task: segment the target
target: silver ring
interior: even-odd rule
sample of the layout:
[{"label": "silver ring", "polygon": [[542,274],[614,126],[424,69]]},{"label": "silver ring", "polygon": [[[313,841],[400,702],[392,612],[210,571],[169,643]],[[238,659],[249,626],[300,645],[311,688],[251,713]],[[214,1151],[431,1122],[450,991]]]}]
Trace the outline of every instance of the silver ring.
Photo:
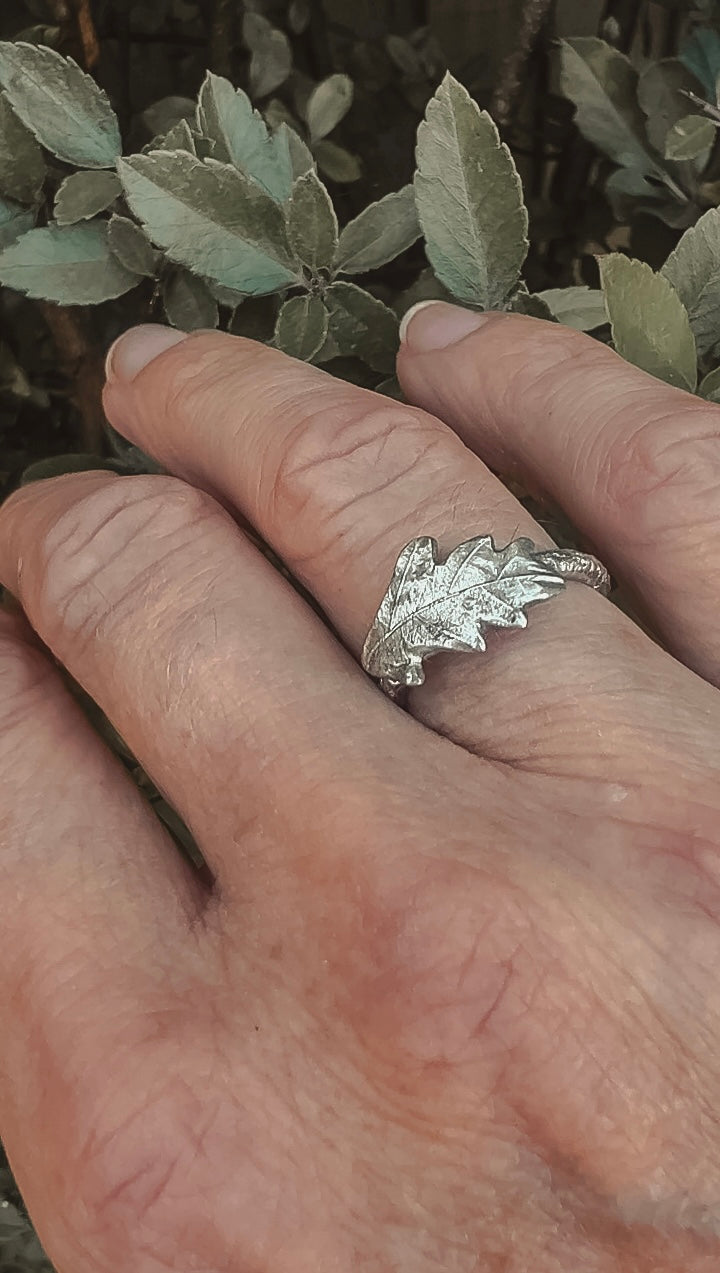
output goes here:
[{"label": "silver ring", "polygon": [[540,552],[529,538],[519,538],[498,550],[491,536],[478,536],[462,543],[441,562],[437,540],[423,535],[405,545],[398,557],[393,575],[364,643],[361,660],[364,669],[391,698],[398,698],[406,688],[419,685],[425,680],[424,660],[443,651],[476,652],[486,650],[485,634],[492,628],[526,628],[526,607],[556,597],[570,581],[582,583],[608,595],[611,577],[598,558],[569,548]]}]

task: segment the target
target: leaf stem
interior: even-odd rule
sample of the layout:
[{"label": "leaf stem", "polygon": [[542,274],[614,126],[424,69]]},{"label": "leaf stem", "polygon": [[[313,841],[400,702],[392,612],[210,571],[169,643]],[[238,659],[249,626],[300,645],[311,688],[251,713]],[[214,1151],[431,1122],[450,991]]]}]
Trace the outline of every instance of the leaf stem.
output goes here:
[{"label": "leaf stem", "polygon": [[52,334],[58,354],[61,369],[71,386],[70,397],[80,414],[82,450],[97,454],[102,453],[105,434],[105,420],[101,396],[104,379],[103,360],[100,351],[88,340],[79,311],[47,302],[39,302],[40,308]]}]

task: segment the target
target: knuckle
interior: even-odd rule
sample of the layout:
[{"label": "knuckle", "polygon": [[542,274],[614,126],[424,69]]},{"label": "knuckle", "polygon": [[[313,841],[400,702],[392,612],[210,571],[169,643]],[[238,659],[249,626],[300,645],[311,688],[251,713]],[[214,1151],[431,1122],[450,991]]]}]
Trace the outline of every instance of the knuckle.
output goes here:
[{"label": "knuckle", "polygon": [[261,493],[268,522],[281,530],[285,526],[292,528],[294,557],[301,562],[325,555],[331,546],[342,551],[343,540],[355,530],[359,506],[371,506],[377,498],[391,504],[393,487],[402,482],[404,503],[413,502],[412,477],[417,474],[418,491],[425,493],[436,475],[442,474],[444,456],[448,449],[446,436],[431,417],[410,408],[383,404],[349,412],[339,425],[337,404],[299,422],[285,441],[281,456],[268,456],[261,480]]},{"label": "knuckle", "polygon": [[613,437],[606,447],[600,475],[601,495],[613,512],[630,521],[634,538],[641,540],[685,525],[717,523],[717,484],[720,473],[720,411],[708,405],[688,401],[680,413],[677,409],[648,416],[647,403],[636,423],[631,414],[622,429],[615,428]]},{"label": "knuckle", "polygon": [[483,870],[445,861],[429,868],[409,889],[404,882],[393,903],[384,898],[378,907],[378,916],[369,926],[373,934],[374,949],[367,961],[368,983],[355,989],[352,1009],[355,1031],[373,1051],[375,1043],[383,1056],[391,1045],[399,1069],[437,1064],[458,1065],[503,1055],[510,1045],[514,1017],[532,997],[534,983],[540,975],[536,956],[537,940],[526,908],[508,884],[487,877]]},{"label": "knuckle", "polygon": [[[30,613],[36,607],[41,626],[52,632],[56,627],[70,631],[77,637],[89,636],[110,617],[119,617],[125,608],[133,611],[158,564],[192,536],[196,527],[216,506],[210,497],[179,480],[168,477],[151,475],[113,480],[86,495],[59,515],[38,542],[34,574],[40,581],[38,589],[28,599]],[[21,592],[25,593],[21,572]]]}]

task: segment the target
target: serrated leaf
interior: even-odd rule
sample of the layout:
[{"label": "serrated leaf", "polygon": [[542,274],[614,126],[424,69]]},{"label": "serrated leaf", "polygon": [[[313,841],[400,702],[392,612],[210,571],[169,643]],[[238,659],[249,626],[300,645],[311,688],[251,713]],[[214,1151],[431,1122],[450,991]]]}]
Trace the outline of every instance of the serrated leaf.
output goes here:
[{"label": "serrated leaf", "polygon": [[427,255],[438,277],[458,299],[485,309],[501,308],[515,289],[528,248],[527,231],[528,219],[522,196],[521,184],[510,151],[501,141],[492,118],[478,107],[464,87],[448,73],[428,105],[425,120],[418,129],[415,187],[418,215],[425,237]]},{"label": "serrated leaf", "polygon": [[637,102],[638,75],[628,58],[621,52],[595,37],[580,37],[561,41],[561,89],[576,106],[575,122],[583,135],[614,162],[646,174],[657,172],[658,164],[646,140],[644,115]]},{"label": "serrated leaf", "polygon": [[720,403],[720,368],[716,368],[705,376],[699,386],[697,391],[699,395],[706,400],[716,403]]},{"label": "serrated leaf", "polygon": [[324,344],[328,333],[329,313],[319,296],[306,294],[293,297],[285,301],[279,312],[274,334],[274,343],[278,349],[298,359],[309,361],[316,356]]},{"label": "serrated leaf", "polygon": [[108,208],[122,193],[121,183],[115,172],[103,170],[88,170],[72,174],[65,179],[59,188],[55,197],[54,213],[57,224],[68,225],[89,219]]},{"label": "serrated leaf", "polygon": [[537,294],[546,303],[557,320],[562,324],[581,331],[591,331],[606,323],[608,318],[603,291],[596,289],[592,289],[587,286],[570,286],[565,288],[547,289]]},{"label": "serrated leaf", "polygon": [[283,84],[288,77],[292,68],[292,52],[290,44],[284,32],[272,26],[268,20],[259,13],[246,12],[243,21],[243,38],[252,54],[249,67],[250,85],[253,96],[262,97],[271,93]]},{"label": "serrated leaf", "polygon": [[155,152],[119,161],[119,172],[129,207],[144,225],[150,238],[165,250],[167,255],[198,274],[237,291],[252,294],[269,293],[299,281],[288,244],[286,226],[281,208],[257,184],[233,167],[210,159],[203,162],[182,152]]},{"label": "serrated leaf", "polygon": [[325,187],[315,172],[311,171],[298,179],[293,186],[287,212],[288,234],[291,247],[297,260],[315,274],[320,269],[333,270],[338,243],[338,223],[332,201]]},{"label": "serrated leaf", "polygon": [[278,134],[283,136],[288,147],[293,180],[314,169],[315,163],[312,153],[294,128],[283,122],[278,127]]},{"label": "serrated leaf", "polygon": [[284,203],[289,196],[292,182],[292,166],[286,129],[270,136],[266,123],[242,90],[236,90],[228,80],[208,72],[201,88],[198,102],[197,121],[200,132],[214,143],[213,157],[220,161],[233,164],[257,182],[278,202]]},{"label": "serrated leaf", "polygon": [[108,239],[111,250],[124,267],[131,272],[143,276],[154,277],[160,263],[161,256],[148,240],[143,230],[127,217],[114,214],[108,224]]},{"label": "serrated leaf", "polygon": [[664,265],[661,272],[675,290],[689,315],[699,355],[703,356],[720,341],[720,209],[712,208],[703,215],[696,224],[686,231]]},{"label": "serrated leaf", "polygon": [[66,227],[54,225],[31,230],[0,253],[0,283],[30,296],[69,305],[96,304],[122,295],[137,284],[138,277],[126,270],[110,250],[106,221],[98,221]]},{"label": "serrated leaf", "polygon": [[465,652],[485,651],[487,632],[494,628],[526,628],[528,607],[557,595],[566,586],[558,572],[536,560],[532,540],[521,538],[498,551],[491,537],[483,536],[464,542],[441,563],[437,541],[425,535],[408,543],[399,556],[391,581],[362,650],[362,665],[368,673],[392,686],[419,685],[426,679],[422,660],[446,650]]},{"label": "serrated leaf", "polygon": [[324,139],[315,144],[314,151],[318,166],[323,173],[338,184],[349,184],[359,179],[362,175],[362,169],[359,159],[345,148],[331,141]]},{"label": "serrated leaf", "polygon": [[106,95],[89,75],[85,74],[72,59],[63,57],[51,49],[24,43],[0,42],[0,82],[14,111],[42,145],[63,161],[83,167],[98,168],[113,167],[122,150],[118,121]]},{"label": "serrated leaf", "polygon": [[354,90],[353,83],[349,76],[341,73],[329,75],[312,90],[308,99],[305,116],[312,142],[316,142],[327,136],[342,120],[352,105]]},{"label": "serrated leaf", "polygon": [[402,189],[387,195],[379,201],[371,204],[343,229],[340,235],[337,269],[347,274],[357,274],[378,268],[388,263],[413,244],[422,234],[418,218],[413,185],[407,185]]},{"label": "serrated leaf", "polygon": [[3,194],[22,203],[32,204],[40,201],[46,173],[45,162],[41,148],[34,135],[22,122],[14,112],[5,94],[0,93],[0,189]]},{"label": "serrated leaf", "polygon": [[165,281],[163,287],[163,305],[168,322],[173,326],[184,331],[190,331],[217,327],[219,320],[218,304],[204,281],[183,270],[173,272]]},{"label": "serrated leaf", "polygon": [[396,355],[399,345],[399,326],[397,316],[379,300],[354,284],[336,281],[327,291],[325,300],[329,313],[328,339],[331,343],[329,349],[322,351],[324,361],[333,356],[352,356],[361,359],[376,370],[388,374],[394,371]]},{"label": "serrated leaf", "polygon": [[665,140],[665,157],[670,160],[677,161],[693,160],[702,155],[707,156],[716,136],[716,128],[712,121],[699,115],[686,115],[675,123],[670,129]]},{"label": "serrated leaf", "polygon": [[656,273],[646,263],[616,253],[597,258],[616,350],[628,361],[670,384],[693,390],[697,380],[697,354],[687,311],[666,278]]},{"label": "serrated leaf", "polygon": [[548,304],[537,294],[532,294],[523,285],[512,297],[507,307],[509,312],[516,313],[550,322],[557,321]]},{"label": "serrated leaf", "polygon": [[194,155],[198,154],[197,138],[193,132],[188,119],[184,117],[177,122],[168,132],[155,138],[145,150],[182,150]]},{"label": "serrated leaf", "polygon": [[20,236],[26,234],[35,225],[36,215],[35,210],[28,210],[20,205],[8,200],[0,198],[0,249],[4,248],[15,242]]}]

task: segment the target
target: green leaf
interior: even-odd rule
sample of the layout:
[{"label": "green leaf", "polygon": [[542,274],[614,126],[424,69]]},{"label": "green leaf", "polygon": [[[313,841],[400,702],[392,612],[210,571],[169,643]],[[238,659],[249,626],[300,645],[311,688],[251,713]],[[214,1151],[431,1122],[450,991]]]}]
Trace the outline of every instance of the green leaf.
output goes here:
[{"label": "green leaf", "polygon": [[638,104],[638,76],[628,57],[596,37],[580,37],[561,41],[561,89],[576,106],[575,122],[583,135],[614,162],[623,167],[629,167],[643,173],[657,173],[658,164],[647,143],[644,116]]},{"label": "green leaf", "polygon": [[6,96],[3,92],[0,96],[0,189],[2,193],[22,203],[32,204],[40,201],[46,173],[46,167],[42,151],[32,132],[25,126],[12,109]]},{"label": "green leaf", "polygon": [[273,26],[267,19],[258,13],[246,12],[243,21],[243,38],[251,52],[250,71],[250,85],[253,96],[262,97],[271,93],[283,84],[288,77],[292,68],[292,50],[286,34]]},{"label": "green leaf", "polygon": [[720,341],[720,209],[712,208],[703,215],[697,223],[686,231],[660,271],[674,289],[688,312],[699,355],[703,356]]},{"label": "green leaf", "polygon": [[712,121],[699,115],[686,115],[675,123],[668,132],[665,143],[665,158],[676,161],[693,160],[702,155],[707,157],[716,135],[716,128]]},{"label": "green leaf", "polygon": [[299,281],[291,256],[282,209],[258,185],[231,166],[213,160],[201,161],[182,152],[154,152],[119,161],[119,172],[130,209],[144,225],[150,238],[165,250],[168,256],[199,274],[232,289],[249,294],[269,293]]},{"label": "green leaf", "polygon": [[287,144],[289,153],[293,180],[314,169],[315,163],[312,153],[294,128],[283,122],[278,127],[278,134],[283,136]]},{"label": "green leaf", "polygon": [[681,61],[698,78],[710,99],[714,100],[716,83],[720,72],[720,33],[710,27],[697,27],[682,45],[679,56]]},{"label": "green leaf", "polygon": [[191,98],[177,95],[169,95],[155,102],[142,112],[142,120],[153,137],[161,135],[166,139],[168,134],[184,122],[190,123],[195,117],[195,103]]},{"label": "green leaf", "polygon": [[715,403],[720,403],[720,368],[716,368],[705,376],[700,384],[697,392],[702,398]]},{"label": "green leaf", "polygon": [[14,111],[42,145],[59,158],[69,163],[92,168],[113,167],[122,150],[118,122],[106,95],[90,76],[86,75],[72,59],[63,57],[50,49],[23,43],[0,42],[0,82]]},{"label": "green leaf", "polygon": [[263,187],[277,202],[284,203],[289,196],[292,182],[292,165],[290,157],[287,130],[270,135],[266,123],[242,90],[236,90],[228,80],[208,72],[201,88],[198,103],[197,121],[200,132],[214,143],[213,157],[220,161],[233,164]]},{"label": "green leaf", "polygon": [[667,134],[675,123],[687,114],[688,104],[687,92],[700,93],[701,87],[694,75],[676,58],[668,58],[655,62],[650,62],[640,76],[637,87],[638,102],[646,117],[646,130],[649,141],[656,150],[664,154]]},{"label": "green leaf", "polygon": [[332,201],[325,187],[314,171],[310,171],[294,183],[287,213],[289,242],[297,260],[315,274],[321,268],[333,270],[338,244],[338,223]]},{"label": "green leaf", "polygon": [[565,288],[547,289],[537,294],[548,306],[555,318],[562,324],[581,331],[591,331],[609,321],[603,291],[585,286],[570,286]]},{"label": "green leaf", "polygon": [[294,34],[302,34],[306,29],[310,21],[311,13],[310,4],[310,0],[292,0],[288,10],[288,25]]},{"label": "green leaf", "polygon": [[137,284],[138,277],[126,270],[110,250],[106,221],[95,222],[67,227],[53,225],[31,230],[0,253],[0,283],[35,298],[40,298],[68,305],[96,304],[122,295]]},{"label": "green leaf", "polygon": [[188,119],[184,117],[177,122],[167,133],[154,138],[148,147],[143,149],[152,150],[182,150],[194,155],[198,155],[197,138],[193,132]]},{"label": "green leaf", "polygon": [[159,267],[161,256],[152,245],[138,225],[127,217],[114,214],[108,224],[108,241],[112,252],[126,269],[133,273],[143,276],[153,277]]},{"label": "green leaf", "polygon": [[174,272],[164,281],[163,292],[163,303],[166,316],[170,325],[185,331],[190,331],[218,327],[219,315],[217,302],[204,282],[187,271],[179,270]]},{"label": "green leaf", "polygon": [[687,312],[675,291],[661,274],[657,274],[646,263],[616,253],[597,258],[616,350],[628,361],[670,384],[693,390],[697,380],[697,358],[695,344]]},{"label": "green leaf", "polygon": [[279,307],[277,295],[266,295],[261,297],[247,298],[234,310],[229,327],[230,333],[263,343],[272,342]]},{"label": "green leaf", "polygon": [[63,181],[56,194],[54,206],[55,220],[61,225],[68,225],[89,219],[108,208],[122,193],[122,187],[115,172],[103,170],[88,170],[72,174]]},{"label": "green leaf", "polygon": [[321,140],[313,147],[318,166],[322,172],[332,180],[340,184],[348,184],[358,180],[362,175],[362,169],[359,159],[343,147],[328,140]]},{"label": "green leaf", "polygon": [[35,210],[28,210],[11,201],[0,198],[0,249],[4,248],[15,242],[20,236],[26,234],[35,225],[36,215]]},{"label": "green leaf", "polygon": [[537,294],[532,294],[522,285],[510,300],[508,307],[509,312],[521,314],[549,322],[557,321],[546,301]]},{"label": "green leaf", "polygon": [[528,248],[527,231],[528,221],[519,177],[507,146],[501,143],[494,122],[472,99],[466,89],[448,73],[428,105],[426,115],[418,130],[415,190],[419,220],[425,236],[427,255],[438,277],[459,300],[488,310],[502,307],[516,287]]},{"label": "green leaf", "polygon": [[345,116],[352,105],[354,89],[352,80],[345,74],[337,73],[329,76],[317,85],[310,94],[306,110],[306,119],[312,143],[316,142],[327,136]]},{"label": "green leaf", "polygon": [[310,361],[318,354],[325,342],[327,336],[329,323],[329,314],[320,296],[306,295],[293,297],[285,301],[279,312],[274,335],[274,344],[285,353],[304,361]]},{"label": "green leaf", "polygon": [[411,79],[421,80],[424,75],[423,61],[420,54],[407,39],[395,34],[389,34],[385,40],[385,47],[389,56],[397,67],[403,74]]},{"label": "green leaf", "polygon": [[345,274],[357,274],[378,268],[388,263],[413,244],[422,234],[418,218],[413,185],[409,185],[371,204],[343,229],[340,236],[338,259],[338,269]]},{"label": "green leaf", "polygon": [[354,284],[336,281],[327,291],[325,301],[330,315],[328,337],[332,343],[330,356],[350,355],[361,359],[376,370],[388,374],[394,372],[396,355],[399,345],[399,328],[397,316],[379,300]]}]

